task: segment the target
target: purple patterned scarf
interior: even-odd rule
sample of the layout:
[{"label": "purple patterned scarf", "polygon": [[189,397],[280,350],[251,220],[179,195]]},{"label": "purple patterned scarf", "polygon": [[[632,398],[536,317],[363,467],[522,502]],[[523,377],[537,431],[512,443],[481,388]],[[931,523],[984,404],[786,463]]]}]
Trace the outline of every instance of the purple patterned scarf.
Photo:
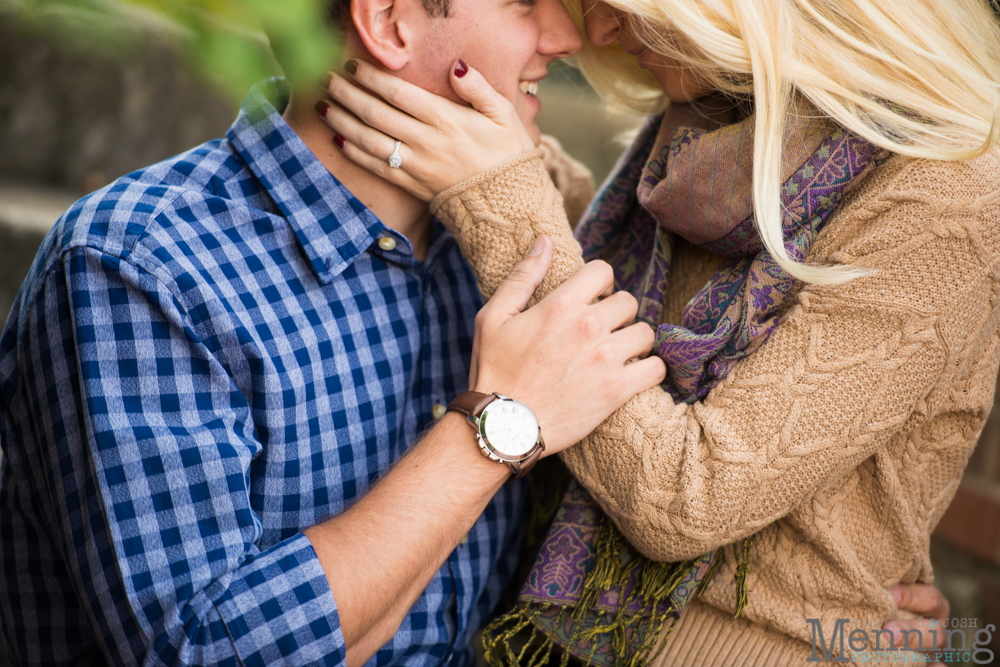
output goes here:
[{"label": "purple patterned scarf", "polygon": [[[743,358],[758,349],[775,329],[795,283],[764,249],[754,223],[752,200],[753,118],[735,121],[732,102],[713,98],[695,105],[673,105],[664,116],[650,118],[612,172],[576,232],[587,261],[601,257],[615,267],[616,287],[630,292],[640,301],[639,318],[657,329],[654,351],[666,361],[669,371],[663,386],[676,401],[699,402]],[[553,643],[593,665],[647,664],[660,631],[681,614],[692,594],[705,586],[723,556],[722,551],[681,563],[653,563],[632,549],[586,491],[574,480],[566,493],[519,596],[518,608],[487,631],[487,657],[493,665],[518,664],[530,646],[519,656],[497,647],[523,628],[539,629],[546,639],[528,642],[547,657]],[[844,195],[890,155],[865,140],[833,125],[805,103],[798,100],[785,134],[782,196],[785,244],[792,258],[800,262]],[[669,286],[672,253],[676,236],[727,260],[685,307],[681,325],[663,323],[663,302]],[[748,570],[747,558],[752,538],[732,547],[738,562],[738,590]],[[737,614],[747,600],[742,587]],[[506,633],[496,634],[513,620],[516,625]]]}]

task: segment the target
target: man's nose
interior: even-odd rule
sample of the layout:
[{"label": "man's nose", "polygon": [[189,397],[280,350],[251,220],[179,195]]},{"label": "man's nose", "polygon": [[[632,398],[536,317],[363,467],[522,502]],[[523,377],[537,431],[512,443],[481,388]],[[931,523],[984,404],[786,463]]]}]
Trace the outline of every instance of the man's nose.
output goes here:
[{"label": "man's nose", "polygon": [[607,46],[617,40],[622,27],[623,18],[622,13],[602,0],[583,0],[583,8],[586,34],[589,41],[596,46]]},{"label": "man's nose", "polygon": [[539,52],[557,58],[567,58],[573,56],[581,49],[583,44],[582,39],[569,13],[560,0],[541,0],[538,5],[538,13],[541,30],[541,38],[539,42]]}]

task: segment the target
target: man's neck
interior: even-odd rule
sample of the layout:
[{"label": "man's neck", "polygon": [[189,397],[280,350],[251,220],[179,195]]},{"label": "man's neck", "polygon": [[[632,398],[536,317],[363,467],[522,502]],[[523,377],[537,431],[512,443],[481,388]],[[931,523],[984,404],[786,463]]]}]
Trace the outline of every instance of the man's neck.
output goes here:
[{"label": "man's neck", "polygon": [[413,246],[415,258],[425,259],[430,240],[432,216],[426,203],[412,196],[403,190],[351,162],[334,143],[335,134],[316,112],[314,106],[324,96],[321,90],[313,97],[295,93],[283,115],[286,121],[325,167],[360,201],[385,224],[409,239]]}]

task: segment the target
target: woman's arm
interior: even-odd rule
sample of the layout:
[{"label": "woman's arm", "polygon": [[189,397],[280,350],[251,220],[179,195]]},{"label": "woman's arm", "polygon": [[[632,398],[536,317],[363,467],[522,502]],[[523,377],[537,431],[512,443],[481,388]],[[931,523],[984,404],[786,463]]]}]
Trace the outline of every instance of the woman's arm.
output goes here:
[{"label": "woman's arm", "polygon": [[[917,220],[933,221],[936,217],[972,215],[979,202],[945,206],[878,198],[858,205],[866,218],[847,212],[840,223],[863,230],[866,240],[841,253],[845,261],[877,269],[870,275],[844,285],[806,287],[767,344],[741,362],[702,404],[678,405],[658,386],[633,398],[576,448],[562,456],[567,465],[640,551],[657,560],[687,559],[745,537],[778,520],[822,487],[835,482],[884,447],[922,407],[922,402],[941,377],[948,360],[978,332],[966,330],[946,313],[992,311],[989,269],[976,247],[958,242],[944,225],[935,233],[901,233]],[[543,177],[539,157],[527,155],[442,193],[434,202],[435,212],[454,230],[487,295],[512,259],[501,248],[520,249],[536,233],[552,234],[559,254],[542,288],[550,289],[573,271],[580,253],[561,217],[560,201]],[[925,278],[930,264],[954,267],[948,280]]]},{"label": "woman's arm", "polygon": [[554,243],[553,262],[545,278],[535,292],[531,306],[583,267],[582,251],[569,225],[563,199],[550,178],[543,160],[542,148],[518,156],[491,170],[467,180],[443,192],[431,201],[431,210],[454,235],[463,254],[473,267],[484,299],[488,300],[506,275],[504,268],[518,263],[540,234],[548,234]]}]

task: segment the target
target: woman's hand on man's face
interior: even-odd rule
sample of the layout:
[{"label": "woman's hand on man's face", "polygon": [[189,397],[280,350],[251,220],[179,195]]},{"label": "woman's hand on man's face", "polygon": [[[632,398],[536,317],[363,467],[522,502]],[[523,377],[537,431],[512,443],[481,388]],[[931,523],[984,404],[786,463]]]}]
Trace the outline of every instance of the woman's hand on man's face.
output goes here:
[{"label": "woman's hand on man's face", "polygon": [[[317,110],[337,135],[336,143],[352,161],[426,202],[456,184],[499,165],[509,159],[534,147],[534,143],[519,119],[512,103],[496,92],[477,71],[458,61],[450,74],[451,83],[458,95],[473,106],[465,107],[426,91],[361,61],[349,61],[348,68],[356,82],[376,95],[370,94],[341,76],[331,73],[327,89],[333,104],[323,101],[317,104]],[[400,148],[401,168],[390,168],[388,160],[395,150],[397,140],[402,142]]]}]

